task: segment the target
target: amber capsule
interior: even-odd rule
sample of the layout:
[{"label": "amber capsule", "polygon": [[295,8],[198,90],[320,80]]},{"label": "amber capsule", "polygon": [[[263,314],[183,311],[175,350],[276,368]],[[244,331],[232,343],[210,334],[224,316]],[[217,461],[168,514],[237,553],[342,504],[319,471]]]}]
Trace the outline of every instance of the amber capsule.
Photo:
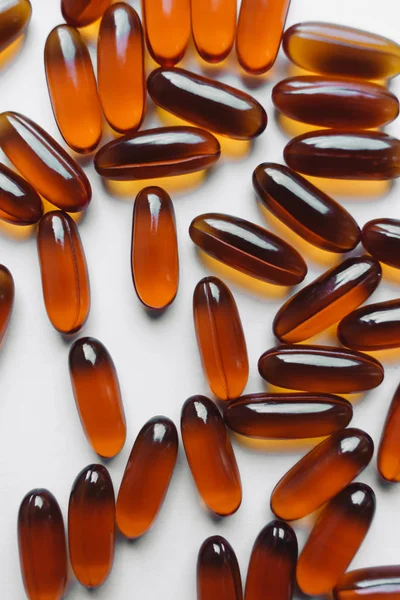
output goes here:
[{"label": "amber capsule", "polygon": [[258,101],[247,93],[227,85],[179,68],[164,69],[158,68],[150,74],[147,84],[149,93],[153,101],[164,109],[191,123],[203,128],[228,137],[244,140],[255,138],[263,132],[267,124],[267,115],[264,109]]},{"label": "amber capsule", "polygon": [[1,343],[7,330],[8,325],[13,307],[15,291],[14,282],[13,278],[9,270],[5,266],[0,264],[0,343]]},{"label": "amber capsule", "polygon": [[114,556],[115,534],[115,501],[113,485],[108,470],[101,464],[92,464],[82,470],[74,481],[69,501],[68,520],[68,536],[70,560],[75,576],[81,584],[89,588],[94,588],[99,586],[107,579],[112,567]]},{"label": "amber capsule", "polygon": [[398,600],[400,597],[400,565],[369,567],[355,570],[345,573],[333,591],[334,600]]},{"label": "amber capsule", "polygon": [[378,470],[381,476],[387,481],[398,482],[400,481],[400,392],[400,384],[395,392],[387,415],[385,424],[383,429],[378,453],[377,464]]},{"label": "amber capsule", "polygon": [[0,116],[0,147],[19,172],[39,193],[56,206],[69,212],[75,212],[83,210],[89,204],[91,197],[91,189],[89,181],[81,168],[59,144],[39,126],[29,119],[20,114],[13,112],[2,112]]},{"label": "amber capsule", "polygon": [[234,550],[226,539],[219,535],[215,535],[208,538],[204,541],[199,551],[197,563],[197,600],[242,600],[243,598],[241,579],[239,565]]},{"label": "amber capsule", "polygon": [[61,0],[61,8],[62,14],[66,22],[75,27],[84,27],[101,18],[107,7],[111,4],[112,0]]},{"label": "amber capsule", "polygon": [[349,485],[330,501],[319,516],[313,528],[299,557],[297,568],[297,582],[301,590],[308,595],[324,595],[330,592],[344,573],[354,557],[369,530],[375,511],[375,495],[372,489],[366,484],[356,482]]},{"label": "amber capsule", "polygon": [[362,244],[367,251],[379,261],[396,268],[400,268],[400,220],[387,218],[373,220],[366,223],[362,230],[361,236]]},{"label": "amber capsule", "polygon": [[0,219],[15,225],[30,225],[39,221],[43,213],[43,206],[40,197],[34,188],[24,179],[6,166],[0,163]]},{"label": "amber capsule", "polygon": [[31,4],[29,0],[8,0],[0,5],[0,52],[8,46],[20,36],[24,32],[28,25],[31,17],[32,9]]},{"label": "amber capsule", "polygon": [[242,493],[240,477],[235,457],[224,421],[219,411],[213,402],[204,396],[197,395],[189,398],[183,406],[181,417],[181,433],[188,463],[198,491],[207,507],[213,512],[221,516],[228,516],[237,511],[241,503]]},{"label": "amber capsule", "polygon": [[172,66],[182,59],[186,51],[191,31],[190,8],[190,0],[143,0],[142,5],[146,36],[147,46],[151,55],[156,62],[163,66]]},{"label": "amber capsule", "polygon": [[300,254],[291,246],[277,236],[257,225],[245,220],[236,217],[218,213],[208,213],[196,217],[192,222],[189,229],[189,233],[192,240],[198,247],[218,260],[246,274],[261,280],[278,285],[296,285],[303,280],[307,272],[307,266]]},{"label": "amber capsule", "polygon": [[95,338],[84,337],[75,341],[70,350],[69,357],[69,368],[73,390],[78,411],[85,434],[94,451],[102,457],[110,458],[119,453],[124,444],[126,436],[126,426],[117,373],[112,358],[103,344]]},{"label": "amber capsule", "polygon": [[212,391],[220,400],[229,400],[240,396],[247,382],[249,369],[246,343],[239,314],[235,300],[228,287],[219,279],[215,277],[206,277],[199,282],[194,291],[193,301],[194,321],[198,345],[204,371]]},{"label": "amber capsule", "polygon": [[206,61],[212,63],[218,63],[225,59],[230,53],[233,46],[236,30],[236,0],[191,0],[191,9],[192,31],[195,45],[200,56]]},{"label": "amber capsule", "polygon": [[152,525],[164,501],[176,462],[178,447],[178,437],[176,427],[170,419],[162,416],[158,416],[149,420],[142,428],[137,437],[128,460],[119,491],[117,500],[116,513],[117,524],[121,532],[128,538],[138,538],[148,531]]},{"label": "amber capsule", "polygon": [[59,600],[63,599],[67,578],[67,561],[66,544],[63,518],[57,501],[51,492],[44,489],[36,489],[29,492],[24,498],[20,506],[18,517],[18,535],[20,563],[25,590],[29,600]]},{"label": "amber capsule", "polygon": [[367,351],[384,349],[389,348],[400,347],[400,298],[395,300],[387,301],[368,305],[360,308],[347,315],[340,323],[338,327],[338,337],[342,344],[354,349]]}]

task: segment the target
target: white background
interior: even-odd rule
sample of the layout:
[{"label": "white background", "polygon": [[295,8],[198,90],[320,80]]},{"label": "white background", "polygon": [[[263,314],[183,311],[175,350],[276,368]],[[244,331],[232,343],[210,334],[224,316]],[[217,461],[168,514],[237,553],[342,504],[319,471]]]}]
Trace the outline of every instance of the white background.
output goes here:
[{"label": "white background", "polygon": [[[117,492],[134,438],[146,420],[157,414],[165,414],[179,424],[181,405],[189,395],[209,392],[203,377],[192,324],[192,291],[199,278],[219,271],[201,260],[188,236],[188,226],[195,215],[212,210],[240,216],[275,230],[273,223],[261,213],[251,185],[252,170],[262,161],[282,161],[282,150],[289,137],[278,126],[270,98],[271,86],[291,72],[285,57],[281,54],[272,72],[261,78],[242,77],[233,54],[223,69],[205,68],[217,78],[251,92],[265,107],[270,118],[267,130],[251,147],[240,143],[225,145],[221,160],[203,182],[195,177],[177,183],[166,178],[163,184],[174,200],[179,238],[181,279],[177,300],[160,319],[149,318],[135,295],[130,274],[131,217],[134,194],[141,187],[107,190],[89,162],[83,161],[93,188],[93,200],[79,227],[87,257],[92,293],[91,314],[81,334],[98,337],[109,349],[118,370],[128,425],[127,441],[121,454],[108,464]],[[17,551],[16,520],[19,503],[26,492],[35,487],[47,487],[56,495],[65,517],[71,485],[78,472],[88,464],[98,461],[83,435],[73,399],[67,365],[70,341],[65,341],[49,324],[43,304],[34,230],[17,239],[11,228],[0,225],[0,261],[12,271],[16,286],[16,299],[9,330],[0,355],[0,477],[1,493],[0,526],[0,599],[17,600],[24,598]],[[104,586],[93,594],[96,599],[187,600],[195,598],[195,567],[198,548],[207,536],[218,533],[226,536],[236,551],[244,579],[252,544],[260,529],[272,518],[269,506],[270,492],[278,480],[308,448],[275,444],[273,450],[254,450],[233,441],[243,482],[243,503],[237,514],[217,522],[203,509],[195,491],[182,448],[167,498],[153,530],[134,544],[118,538],[113,572]],[[43,49],[47,33],[62,20],[58,0],[33,0],[33,16],[24,45],[12,59],[1,66],[0,110],[15,110],[27,115],[61,141],[50,107],[43,67]],[[303,20],[326,20],[367,29],[399,41],[399,0],[292,0],[287,25]],[[270,322],[288,291],[259,286],[257,292],[226,276],[237,301],[247,339],[251,371],[246,393],[266,389],[256,369],[260,354],[274,344]],[[372,485],[377,495],[377,513],[367,538],[352,564],[352,568],[399,562],[400,520],[399,516],[400,486],[384,487],[377,480],[375,458],[359,479]],[[375,217],[399,217],[399,183],[339,186],[334,193],[361,224]],[[383,357],[387,377],[380,388],[357,399],[353,425],[367,429],[377,446],[388,405],[399,380],[398,353],[388,352]],[[331,255],[317,258],[297,239],[294,243],[302,250],[310,268],[307,283],[338,259]],[[399,296],[400,277],[397,282],[385,274],[384,281],[373,296],[373,302]],[[88,592],[71,578],[68,597],[74,600],[86,599]],[[311,519],[294,524],[301,546],[305,540]],[[199,72],[203,69],[192,48],[183,64]],[[144,128],[161,123],[150,104]],[[400,136],[399,122],[388,126],[389,131]],[[332,338],[320,335],[317,341],[334,343]],[[395,93],[400,91],[397,80],[389,84]]]}]

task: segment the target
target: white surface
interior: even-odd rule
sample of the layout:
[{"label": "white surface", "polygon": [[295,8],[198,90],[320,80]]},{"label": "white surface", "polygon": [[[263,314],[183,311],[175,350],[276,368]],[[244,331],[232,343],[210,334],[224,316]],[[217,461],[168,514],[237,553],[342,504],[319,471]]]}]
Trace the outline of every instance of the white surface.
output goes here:
[{"label": "white surface", "polygon": [[[170,309],[159,319],[150,319],[134,294],[130,271],[130,245],[133,196],[122,198],[108,194],[91,165],[85,167],[93,188],[93,200],[79,227],[86,253],[91,282],[92,306],[88,321],[80,334],[98,337],[111,352],[119,374],[128,425],[127,443],[119,456],[107,464],[117,491],[134,438],[146,420],[159,413],[170,416],[178,426],[183,400],[195,393],[210,394],[202,374],[192,323],[192,292],[197,281],[212,271],[199,260],[187,231],[192,218],[203,212],[220,210],[268,226],[255,200],[251,182],[252,171],[261,161],[282,161],[282,151],[287,139],[276,123],[270,97],[271,85],[287,74],[287,62],[282,54],[269,78],[243,80],[238,73],[234,55],[224,71],[212,70],[217,78],[250,91],[266,107],[270,120],[266,132],[255,142],[248,157],[235,159],[225,154],[204,183],[176,192],[167,178],[164,184],[173,197],[179,234],[181,279],[178,297]],[[16,532],[17,511],[23,495],[32,488],[44,486],[53,491],[66,515],[71,484],[77,473],[89,463],[98,461],[82,433],[71,390],[67,365],[69,345],[49,324],[43,305],[35,238],[16,240],[0,228],[0,260],[12,271],[16,286],[16,300],[9,330],[0,358],[0,472],[1,476],[0,547],[0,599],[18,600],[24,597],[19,568]],[[195,598],[195,567],[198,548],[207,536],[218,533],[227,537],[235,549],[244,579],[252,544],[260,529],[272,518],[268,497],[279,478],[304,454],[305,448],[270,452],[252,450],[234,443],[243,483],[243,505],[234,516],[216,522],[202,508],[192,482],[182,447],[167,499],[152,531],[137,543],[118,540],[113,573],[105,585],[94,594],[97,599],[186,600]],[[31,117],[61,141],[50,107],[43,67],[43,48],[48,31],[62,21],[58,0],[33,0],[33,16],[24,48],[1,72],[0,110],[17,110]],[[292,0],[287,25],[303,20],[326,20],[368,29],[399,41],[399,0]],[[400,485],[385,489],[377,482],[375,459],[359,479],[373,486],[377,495],[377,510],[373,526],[351,567],[396,563],[399,559],[400,520],[399,515]],[[257,295],[234,282],[230,285],[238,304],[248,344],[251,372],[246,392],[262,391],[265,387],[256,369],[259,355],[274,343],[270,325],[282,299]],[[386,378],[379,390],[367,394],[356,407],[352,425],[367,429],[377,445],[388,405],[400,377],[396,359],[384,360]],[[361,225],[373,217],[399,217],[399,182],[385,196],[349,198],[342,200]],[[400,284],[384,281],[371,300],[375,301],[397,297]],[[71,600],[87,598],[89,593],[72,579],[68,595]],[[326,267],[309,259],[308,283]],[[301,547],[308,532],[307,522],[295,525]],[[199,66],[192,52],[184,64],[198,70]],[[152,109],[144,126],[154,126],[158,121]],[[388,131],[400,136],[400,121],[389,126]],[[399,81],[393,81],[390,89],[400,92]]]}]

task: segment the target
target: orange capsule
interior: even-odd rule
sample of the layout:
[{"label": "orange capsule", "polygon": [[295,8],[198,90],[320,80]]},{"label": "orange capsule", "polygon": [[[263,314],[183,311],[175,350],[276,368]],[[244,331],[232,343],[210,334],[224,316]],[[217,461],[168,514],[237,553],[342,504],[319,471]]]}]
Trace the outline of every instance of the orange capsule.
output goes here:
[{"label": "orange capsule", "polygon": [[76,403],[82,426],[89,442],[96,453],[105,458],[111,458],[118,454],[124,445],[126,436],[126,426],[117,373],[112,358],[103,344],[95,338],[84,337],[75,341],[70,350],[69,357],[69,367],[72,385]]},{"label": "orange capsule", "polygon": [[30,225],[39,221],[43,213],[43,207],[41,199],[39,195],[33,187],[24,179],[6,166],[0,163],[0,219],[15,225]]},{"label": "orange capsule", "polygon": [[61,10],[64,18],[67,23],[75,27],[84,27],[99,19],[103,14],[112,1],[113,0],[61,0]]},{"label": "orange capsule", "polygon": [[354,349],[367,351],[384,349],[389,348],[400,347],[400,298],[395,300],[387,301],[368,305],[360,308],[347,315],[340,323],[337,331],[338,337],[342,344]]},{"label": "orange capsule", "polygon": [[115,535],[115,500],[113,486],[108,470],[101,464],[92,464],[82,470],[74,481],[69,501],[68,520],[68,536],[70,560],[75,575],[79,582],[88,588],[95,588],[102,584],[108,577],[112,567],[114,557]]},{"label": "orange capsule", "polygon": [[235,457],[223,419],[218,409],[213,402],[204,396],[198,395],[189,398],[183,406],[181,416],[181,433],[188,463],[199,494],[210,511],[221,516],[228,516],[237,511],[241,503],[242,493],[240,477]]},{"label": "orange capsule", "polygon": [[26,494],[20,506],[18,517],[18,535],[20,563],[25,590],[29,600],[61,600],[64,596],[67,579],[67,559],[65,533],[63,519],[57,500],[50,492],[44,489],[35,489]]},{"label": "orange capsule", "polygon": [[386,481],[399,482],[400,480],[400,391],[400,384],[394,394],[386,419],[382,434],[378,452],[377,465],[380,474]]},{"label": "orange capsule", "polygon": [[364,247],[368,252],[378,260],[394,268],[400,268],[400,220],[387,218],[382,219],[378,219],[367,222],[362,229],[361,240]]},{"label": "orange capsule", "polygon": [[206,539],[200,548],[197,563],[197,600],[242,600],[243,596],[239,565],[234,550],[226,539],[219,535],[215,535]]},{"label": "orange capsule", "polygon": [[193,301],[194,321],[198,345],[205,373],[212,391],[220,400],[229,400],[240,396],[247,382],[249,369],[246,343],[238,310],[234,298],[229,289],[221,280],[215,277],[206,277],[199,282],[194,291]]},{"label": "orange capsule", "polygon": [[178,248],[174,209],[172,202],[166,191],[158,187],[147,187],[140,191],[136,198],[133,213],[131,259],[132,277],[136,292],[142,303],[149,308],[158,310],[163,309],[173,302],[178,290],[179,272]]},{"label": "orange capsule", "polygon": [[1,4],[0,11],[0,51],[4,50],[7,47],[21,35],[26,29],[30,21],[32,10],[31,4],[29,0],[9,0]]},{"label": "orange capsule", "polygon": [[124,133],[137,130],[142,122],[145,113],[146,97],[144,64],[144,47],[142,26],[138,15],[134,9],[125,3],[117,3],[109,7],[106,11],[101,22],[97,48],[97,59],[98,85],[100,98],[105,117],[112,128],[119,132]]},{"label": "orange capsule", "polygon": [[40,221],[37,234],[37,242],[44,301],[48,317],[54,327],[61,333],[73,333],[78,331],[86,321],[90,307],[90,291],[86,260],[79,233],[76,224],[70,216],[62,211],[52,211],[45,214]]},{"label": "orange capsule", "polygon": [[333,591],[334,600],[398,600],[400,597],[400,565],[391,565],[363,568],[347,572],[340,580],[338,584]]},{"label": "orange capsule", "polygon": [[149,420],[142,428],[137,437],[128,460],[117,498],[116,515],[117,524],[121,532],[128,538],[138,538],[147,532],[152,525],[164,501],[168,489],[175,465],[178,451],[178,434],[174,424],[169,418],[158,416]]},{"label": "orange capsule", "polygon": [[191,31],[190,6],[190,0],[143,0],[142,6],[147,45],[149,52],[154,60],[162,66],[172,66],[177,63],[183,58],[188,44]]},{"label": "orange capsule", "polygon": [[349,428],[334,433],[316,446],[290,469],[281,479],[275,487],[271,496],[271,509],[280,518],[287,520],[293,520],[301,518],[311,513],[337,494],[362,472],[369,463],[373,455],[374,447],[371,437],[365,432],[359,429]]},{"label": "orange capsule", "polygon": [[0,264],[0,343],[1,343],[6,333],[12,310],[14,301],[15,290],[13,277],[10,272],[5,266]]},{"label": "orange capsule", "polygon": [[195,45],[200,56],[206,61],[212,63],[218,63],[225,59],[230,53],[233,46],[236,30],[236,0],[191,0],[191,9],[192,31]]}]

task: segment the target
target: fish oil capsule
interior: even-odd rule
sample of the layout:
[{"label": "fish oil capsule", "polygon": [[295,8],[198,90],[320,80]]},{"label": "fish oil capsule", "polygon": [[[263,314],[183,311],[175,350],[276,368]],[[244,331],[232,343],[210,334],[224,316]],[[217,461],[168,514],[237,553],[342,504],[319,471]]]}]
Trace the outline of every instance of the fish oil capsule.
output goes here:
[{"label": "fish oil capsule", "polygon": [[143,304],[149,308],[158,310],[163,309],[173,302],[177,292],[179,277],[179,267],[177,237],[173,204],[166,191],[158,187],[147,187],[140,191],[136,198],[133,211],[131,263],[133,281],[137,295]]},{"label": "fish oil capsule", "polygon": [[237,54],[240,65],[248,72],[255,75],[261,74],[269,70],[275,62],[280,45],[287,14],[291,0],[242,0],[237,28],[236,45]]},{"label": "fish oil capsule", "polygon": [[68,536],[70,560],[75,575],[79,582],[88,588],[96,588],[106,580],[111,570],[114,557],[115,535],[115,502],[113,486],[108,470],[101,464],[92,464],[82,470],[74,481],[69,501],[68,520]]},{"label": "fish oil capsule", "polygon": [[400,220],[387,218],[385,219],[378,219],[370,221],[362,228],[362,244],[367,251],[378,260],[394,268],[400,268]]},{"label": "fish oil capsule", "polygon": [[81,422],[87,438],[93,449],[96,453],[105,458],[111,458],[118,454],[124,445],[126,436],[126,426],[117,373],[112,359],[106,348],[99,340],[89,337],[84,337],[75,341],[70,350],[69,357],[69,368],[74,396]]},{"label": "fish oil capsule", "polygon": [[221,536],[217,535],[208,538],[204,541],[199,551],[197,563],[197,600],[242,600],[243,598],[241,579],[239,567],[235,552],[227,540]]},{"label": "fish oil capsule", "polygon": [[0,264],[0,345],[5,335],[13,307],[15,291],[14,280],[9,270],[5,266]]},{"label": "fish oil capsule", "polygon": [[287,226],[310,243],[320,248],[333,252],[348,252],[356,247],[360,239],[360,230],[355,220],[342,206],[299,174],[286,166],[274,163],[262,163],[253,171],[253,185],[259,200],[270,211]]},{"label": "fish oil capsule", "polygon": [[385,566],[369,567],[355,570],[345,573],[333,591],[334,600],[370,600],[397,600],[400,596],[400,565]]},{"label": "fish oil capsule", "polygon": [[353,413],[352,405],[346,400],[334,395],[318,393],[280,393],[274,394],[266,393],[244,395],[228,405],[224,412],[225,422],[230,429],[242,435],[253,438],[276,439],[296,439],[326,436],[346,427],[352,419]]},{"label": "fish oil capsule", "polygon": [[113,0],[61,0],[61,9],[63,17],[67,23],[75,27],[84,27],[92,23],[100,18]]},{"label": "fish oil capsule", "polygon": [[312,530],[300,555],[297,566],[297,582],[301,590],[308,595],[324,595],[330,592],[344,573],[354,557],[368,532],[375,512],[375,495],[372,489],[366,484],[356,482],[349,485],[330,501],[319,516]]},{"label": "fish oil capsule", "polygon": [[181,416],[181,433],[188,463],[198,491],[205,504],[211,511],[220,516],[228,516],[237,511],[241,503],[242,496],[241,481],[235,457],[223,419],[214,403],[205,396],[197,395],[189,398],[183,406]]},{"label": "fish oil capsule", "polygon": [[212,63],[217,63],[223,61],[230,53],[233,46],[236,30],[236,0],[191,0],[191,10],[192,30],[195,46],[200,56],[206,61]]},{"label": "fish oil capsule", "polygon": [[60,600],[64,595],[67,578],[67,563],[66,544],[63,518],[57,501],[50,491],[43,489],[34,489],[25,496],[20,506],[18,517],[18,536],[20,563],[25,590],[29,600]]},{"label": "fish oil capsule", "polygon": [[94,163],[96,170],[101,176],[115,180],[136,180],[159,177],[166,177],[191,173],[211,167],[218,159],[220,155],[220,145],[216,138],[210,133],[194,127],[176,126],[147,130],[131,135],[126,135],[103,146],[96,154]]},{"label": "fish oil capsule", "polygon": [[269,597],[274,600],[292,600],[295,586],[295,575],[298,552],[298,547],[296,535],[291,526],[283,521],[275,520],[267,524],[261,531],[254,544],[251,555],[248,570],[245,589],[245,600],[262,600]]},{"label": "fish oil capsule", "polygon": [[316,446],[290,469],[281,479],[275,487],[271,496],[271,509],[280,518],[287,520],[293,520],[301,518],[311,513],[337,494],[362,472],[369,463],[373,455],[374,447],[371,437],[365,432],[359,429],[349,428],[334,433]]},{"label": "fish oil capsule", "polygon": [[34,188],[25,180],[6,166],[0,163],[0,219],[15,225],[30,225],[39,221],[43,214],[43,205],[40,197]]},{"label": "fish oil capsule", "polygon": [[8,0],[7,2],[3,2],[0,8],[0,52],[6,48],[20,36],[26,29],[30,21],[32,10],[31,4],[29,0]]},{"label": "fish oil capsule", "polygon": [[282,341],[293,343],[305,340],[326,329],[361,304],[371,295],[378,285],[381,279],[381,268],[379,262],[366,256],[364,257],[348,258],[336,267],[330,269],[290,298],[279,310],[275,317],[273,324],[274,334]]},{"label": "fish oil capsule", "polygon": [[377,463],[378,470],[381,476],[387,481],[400,482],[400,438],[399,434],[400,428],[400,386],[398,386],[393,397],[382,433],[378,454]]},{"label": "fish oil capsule", "polygon": [[57,207],[70,212],[80,211],[87,207],[91,198],[91,189],[89,181],[81,168],[61,146],[37,124],[20,114],[13,112],[2,112],[0,116],[0,147],[19,172],[36,190],[40,194]]},{"label": "fish oil capsule", "polygon": [[45,214],[40,221],[37,234],[37,243],[42,282],[43,296],[48,317],[54,328],[61,333],[73,333],[79,330],[86,321],[90,307],[90,291],[86,260],[78,230],[76,224],[70,216],[62,211],[52,211]]},{"label": "fish oil capsule", "polygon": [[400,298],[395,300],[387,301],[368,305],[360,308],[347,315],[340,323],[338,327],[338,337],[342,344],[354,349],[368,351],[385,349],[389,348],[400,347]]},{"label": "fish oil capsule", "polygon": [[183,57],[186,51],[191,31],[190,6],[190,0],[142,0],[143,16],[145,27],[147,46],[149,52],[154,60],[162,66],[172,66],[180,61]]},{"label": "fish oil capsule", "polygon": [[205,277],[197,285],[194,292],[193,301],[194,321],[198,345],[204,371],[212,391],[220,400],[229,400],[240,396],[247,382],[249,369],[246,343],[238,310],[234,299],[228,287],[219,279],[215,277]]},{"label": "fish oil capsule", "polygon": [[157,105],[181,118],[207,130],[229,137],[242,140],[247,140],[257,137],[264,131],[267,124],[267,114],[259,102],[248,94],[232,87],[180,68],[172,68],[168,69],[158,68],[150,74],[147,85],[150,96]]},{"label": "fish oil capsule", "polygon": [[109,7],[106,11],[101,22],[97,48],[97,59],[98,85],[100,98],[105,117],[112,128],[119,132],[124,133],[137,130],[142,122],[145,113],[146,97],[144,63],[144,46],[142,26],[138,15],[134,9],[125,3],[118,3]]},{"label": "fish oil capsule", "polygon": [[253,223],[236,217],[218,213],[208,213],[196,217],[192,222],[189,229],[189,233],[192,240],[200,249],[222,262],[246,274],[261,280],[278,285],[296,285],[303,280],[307,272],[307,266],[300,254],[291,246],[275,235]]},{"label": "fish oil capsule", "polygon": [[291,389],[315,392],[342,393],[352,393],[375,388],[382,382],[384,375],[383,367],[377,360],[370,356],[359,352],[337,347],[306,345],[283,345],[267,351],[259,358],[258,368],[261,376],[274,385]]},{"label": "fish oil capsule", "polygon": [[142,428],[137,437],[128,460],[117,498],[116,515],[117,524],[121,532],[128,538],[138,538],[147,532],[152,525],[164,501],[176,462],[178,447],[178,437],[176,427],[170,419],[162,416],[158,416],[149,420]]}]

